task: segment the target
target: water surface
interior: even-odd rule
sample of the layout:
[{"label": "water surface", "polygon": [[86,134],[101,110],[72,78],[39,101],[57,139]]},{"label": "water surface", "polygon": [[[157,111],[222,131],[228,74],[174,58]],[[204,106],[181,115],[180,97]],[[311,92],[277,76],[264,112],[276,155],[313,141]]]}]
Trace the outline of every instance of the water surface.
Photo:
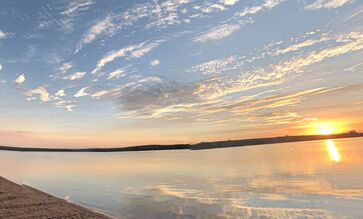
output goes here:
[{"label": "water surface", "polygon": [[26,184],[60,197],[119,218],[271,218],[363,218],[363,139],[342,139],[336,140],[292,143],[195,151],[169,151],[106,153],[40,153],[0,152],[0,175],[16,182]]}]

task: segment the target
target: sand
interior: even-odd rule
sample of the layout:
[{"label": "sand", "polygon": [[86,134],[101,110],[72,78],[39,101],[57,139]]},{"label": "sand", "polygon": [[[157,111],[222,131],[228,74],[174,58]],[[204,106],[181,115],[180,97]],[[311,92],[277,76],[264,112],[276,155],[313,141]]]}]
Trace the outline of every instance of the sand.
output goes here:
[{"label": "sand", "polygon": [[72,218],[76,219],[83,218],[106,219],[110,217],[94,212],[83,207],[66,201],[25,185],[18,185],[4,178],[0,177],[0,218],[13,219],[27,219],[44,218],[48,219],[53,218]]}]

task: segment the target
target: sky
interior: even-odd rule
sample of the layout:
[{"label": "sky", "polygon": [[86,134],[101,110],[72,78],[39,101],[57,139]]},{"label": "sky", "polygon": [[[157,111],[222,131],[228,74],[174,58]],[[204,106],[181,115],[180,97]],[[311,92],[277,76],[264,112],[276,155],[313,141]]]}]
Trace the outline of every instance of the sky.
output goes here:
[{"label": "sky", "polygon": [[0,145],[59,147],[123,146],[155,143],[166,144],[248,138],[291,134],[306,134],[313,123],[328,122],[338,127],[336,131],[363,130],[363,2],[356,0],[265,0],[253,1],[231,0],[197,1],[192,0],[140,1],[85,0],[35,1],[0,1]]}]

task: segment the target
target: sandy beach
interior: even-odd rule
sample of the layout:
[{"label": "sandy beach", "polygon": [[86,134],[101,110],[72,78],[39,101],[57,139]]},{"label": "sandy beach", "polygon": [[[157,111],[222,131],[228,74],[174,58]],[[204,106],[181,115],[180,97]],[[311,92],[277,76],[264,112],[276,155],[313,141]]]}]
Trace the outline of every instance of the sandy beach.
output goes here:
[{"label": "sandy beach", "polygon": [[13,218],[19,219],[26,218],[28,219],[33,218],[84,218],[105,219],[110,218],[99,213],[94,212],[83,207],[66,201],[25,185],[18,185],[0,176],[0,218],[14,219]]}]

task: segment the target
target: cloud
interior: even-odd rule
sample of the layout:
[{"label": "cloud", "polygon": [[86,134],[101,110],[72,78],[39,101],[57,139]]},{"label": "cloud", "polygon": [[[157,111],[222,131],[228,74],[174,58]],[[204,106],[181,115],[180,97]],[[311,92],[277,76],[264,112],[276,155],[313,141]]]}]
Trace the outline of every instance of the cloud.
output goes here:
[{"label": "cloud", "polygon": [[64,108],[68,110],[70,112],[72,112],[74,107],[76,106],[72,104],[71,101],[59,100],[61,101],[54,102],[53,105],[59,108]]},{"label": "cloud", "polygon": [[100,99],[101,97],[105,96],[111,92],[106,90],[100,90],[102,91],[98,91],[91,95],[92,97],[96,99]]},{"label": "cloud", "polygon": [[62,25],[64,29],[72,29],[73,27],[73,22],[74,18],[78,16],[81,13],[88,10],[94,3],[95,5],[95,1],[91,0],[73,0],[75,1],[70,1],[70,3],[66,5],[66,6],[62,12],[60,14],[64,16],[63,20],[62,18],[61,21]]},{"label": "cloud", "polygon": [[59,68],[59,69],[61,73],[65,73],[74,66],[73,63],[69,62],[65,63],[63,63]]},{"label": "cloud", "polygon": [[151,66],[155,66],[160,64],[160,60],[158,59],[153,59],[150,63]]},{"label": "cloud", "polygon": [[31,89],[25,92],[26,96],[31,97],[36,94],[39,95],[41,101],[43,102],[47,102],[51,100],[50,96],[48,92],[45,88],[46,87],[40,86],[34,89]]},{"label": "cloud", "polygon": [[305,6],[304,8],[308,10],[314,10],[323,8],[328,9],[333,9],[341,7],[346,4],[352,2],[351,0],[317,0],[311,4]]},{"label": "cloud", "polygon": [[62,14],[70,16],[74,16],[78,14],[79,12],[88,10],[90,6],[94,4],[95,2],[92,0],[74,0],[76,1],[71,1],[61,13]]},{"label": "cloud", "polygon": [[107,81],[108,80],[115,78],[119,78],[125,76],[125,71],[122,69],[118,69],[114,71],[108,74],[110,75],[107,77]]},{"label": "cloud", "polygon": [[237,0],[225,0],[223,1],[224,5],[233,5],[239,1]]},{"label": "cloud", "polygon": [[[283,95],[273,96],[262,98],[254,97],[253,99],[247,100],[242,99],[241,101],[237,100],[225,105],[219,107],[223,108],[230,110],[230,111],[240,115],[261,110],[271,109],[290,106],[297,105],[310,96],[315,95],[321,94],[334,91],[340,89],[340,87],[336,88],[327,88],[321,87],[323,88],[315,88],[296,92]],[[288,117],[296,117],[296,115],[289,113]],[[277,119],[270,116],[269,115],[269,119]],[[279,115],[279,120],[281,120],[281,116]]]},{"label": "cloud", "polygon": [[129,83],[120,85],[114,88],[107,90],[102,90],[95,93],[91,96],[97,99],[104,98],[109,98],[115,100],[117,106],[120,110],[125,111],[124,117],[128,112],[126,111],[135,111],[134,113],[141,115],[144,111],[147,115],[147,113],[161,106],[165,106],[170,105],[177,102],[188,102],[187,98],[190,98],[193,91],[190,87],[181,85],[176,82],[169,81],[159,77],[152,76],[148,77],[145,77]]},{"label": "cloud", "polygon": [[3,65],[1,63],[0,66],[0,72],[3,68]]},{"label": "cloud", "polygon": [[63,97],[66,96],[64,89],[61,89],[56,92],[55,96],[59,97]]},{"label": "cloud", "polygon": [[1,30],[0,31],[0,40],[5,39],[8,37],[8,34],[5,32]]},{"label": "cloud", "polygon": [[131,53],[131,57],[134,58],[139,58],[150,52],[153,49],[159,46],[165,40],[158,40],[148,43],[145,44],[140,47],[135,48],[134,50],[130,51]]},{"label": "cloud", "polygon": [[123,20],[122,25],[125,26],[130,26],[134,24],[143,20],[146,20],[146,29],[155,28],[164,28],[169,26],[176,25],[182,23],[180,16],[183,12],[181,7],[187,5],[191,3],[190,1],[169,1],[159,2],[161,3],[153,2],[139,4],[134,7],[129,9],[121,15],[121,19]]},{"label": "cloud", "polygon": [[229,94],[236,93],[259,87],[268,86],[279,84],[289,79],[294,78],[304,73],[303,69],[316,63],[321,62],[327,59],[363,49],[363,34],[358,32],[350,32],[352,33],[342,34],[335,37],[334,40],[338,45],[318,50],[311,52],[304,56],[300,57],[296,57],[282,61],[274,65],[270,65],[266,67],[261,67],[251,70],[242,72],[236,79],[232,79],[223,77],[215,77],[201,82],[198,89],[195,93],[209,99],[217,98]]},{"label": "cloud", "polygon": [[103,19],[99,21],[89,28],[89,29],[84,35],[76,51],[77,52],[85,45],[90,43],[97,39],[98,37],[102,35],[106,35],[111,36],[115,34],[118,27],[117,26],[114,22],[115,16],[111,14],[109,14]]},{"label": "cloud", "polygon": [[[262,12],[266,10],[271,9],[275,7],[280,4],[283,0],[266,0],[260,5],[259,5],[251,7],[246,7],[240,12],[235,13],[233,19],[236,23],[228,23],[224,24],[214,27],[208,31],[201,34],[194,38],[193,41],[195,42],[206,43],[204,42],[219,40],[229,36],[240,29],[242,25],[244,25],[248,23],[253,23],[253,20],[249,19],[243,20],[241,20],[241,17],[245,17],[245,16],[254,14]],[[236,3],[236,1],[227,1],[229,0],[223,2],[228,5],[228,4],[232,5]]]},{"label": "cloud", "polygon": [[54,95],[51,95],[44,86],[40,86],[33,89],[25,90],[23,93],[27,98],[28,101],[36,100],[39,96],[40,101],[44,103],[49,103],[58,108],[62,108],[66,109],[71,112],[75,106],[76,105],[73,105],[71,101],[67,101],[62,99],[62,97],[66,96],[64,89],[61,89],[57,91]]},{"label": "cloud", "polygon": [[43,7],[42,7],[39,14],[40,18],[38,25],[38,29],[45,29],[49,28],[53,26],[60,27],[64,32],[64,30],[68,31],[73,30],[74,26],[74,20],[79,16],[83,14],[90,9],[93,4],[95,4],[95,0],[72,0],[74,1],[50,2]]},{"label": "cloud", "polygon": [[238,60],[237,56],[233,55],[225,58],[212,60],[193,66],[186,70],[186,72],[193,73],[199,73],[205,75],[210,75],[214,76],[224,72],[238,68],[240,64],[237,62]]},{"label": "cloud", "polygon": [[312,46],[318,43],[325,42],[329,40],[330,40],[330,38],[326,36],[324,36],[319,39],[311,39],[304,41],[300,43],[294,44],[282,49],[278,49],[275,53],[275,55],[281,55],[290,52],[296,51],[303,48],[310,46]]},{"label": "cloud", "polygon": [[229,7],[233,6],[238,0],[222,0],[213,2],[209,1],[201,1],[199,2],[187,0],[180,1],[168,0],[159,2],[155,1],[151,2],[144,2],[141,4],[137,4],[123,12],[114,15],[113,23],[117,26],[118,29],[122,29],[140,24],[147,29],[159,29],[181,24],[186,23],[190,23],[194,20],[204,19],[210,17],[207,15],[214,13],[223,12]]},{"label": "cloud", "polygon": [[206,32],[199,35],[193,39],[194,42],[207,43],[205,42],[219,40],[229,36],[240,29],[240,25],[238,24],[222,24],[224,25],[217,26]]},{"label": "cloud", "polygon": [[15,83],[19,85],[23,84],[26,80],[25,74],[20,74],[22,75],[19,75],[15,81]]},{"label": "cloud", "polygon": [[138,44],[128,46],[120,49],[121,50],[113,51],[109,52],[108,54],[98,61],[95,68],[92,72],[93,74],[98,72],[99,71],[107,64],[113,61],[118,58],[124,57],[135,58],[139,58],[150,52],[153,49],[160,45],[165,40],[155,40],[157,41],[148,42],[148,41]]},{"label": "cloud", "polygon": [[[220,121],[220,117],[207,117],[208,114],[225,113],[223,118],[228,119],[233,118],[237,115],[245,115],[265,110],[275,110],[282,107],[294,106],[302,102],[306,97],[329,92],[335,88],[314,88],[280,96],[260,97],[263,93],[256,95],[244,95],[247,91],[258,88],[279,85],[287,81],[302,75],[306,72],[306,68],[330,58],[336,57],[363,49],[363,34],[355,32],[329,37],[330,43],[319,49],[307,52],[303,55],[288,58],[273,64],[269,63],[256,68],[242,68],[241,57],[235,56],[230,56],[224,59],[210,61],[193,67],[186,72],[200,72],[208,79],[197,80],[192,83],[186,84],[173,82],[157,77],[148,77],[122,86],[103,94],[117,100],[122,111],[119,115],[120,118],[170,118],[179,116],[195,121],[198,117],[202,117],[204,121]],[[284,124],[288,122],[300,122],[303,118],[294,112],[282,112],[278,114],[274,113],[249,116],[249,120],[254,121],[251,125],[262,124]],[[299,43],[277,50],[281,54],[311,45],[317,42],[307,41],[303,43]],[[323,36],[319,41],[327,41]],[[274,92],[273,89],[267,92]],[[242,71],[238,69],[247,69]]]},{"label": "cloud", "polygon": [[81,88],[79,91],[78,89],[77,93],[73,96],[78,98],[79,97],[87,96],[89,94],[85,92],[87,91],[86,90],[89,88],[87,87],[83,87],[85,88]]},{"label": "cloud", "polygon": [[86,72],[76,72],[74,73],[63,78],[63,79],[72,81],[77,80],[83,78],[86,74]]},{"label": "cloud", "polygon": [[235,14],[236,17],[243,17],[249,15],[255,14],[263,11],[267,9],[271,9],[275,7],[282,2],[284,1],[282,0],[265,0],[263,3],[263,4],[251,7],[245,7],[242,11]]}]

